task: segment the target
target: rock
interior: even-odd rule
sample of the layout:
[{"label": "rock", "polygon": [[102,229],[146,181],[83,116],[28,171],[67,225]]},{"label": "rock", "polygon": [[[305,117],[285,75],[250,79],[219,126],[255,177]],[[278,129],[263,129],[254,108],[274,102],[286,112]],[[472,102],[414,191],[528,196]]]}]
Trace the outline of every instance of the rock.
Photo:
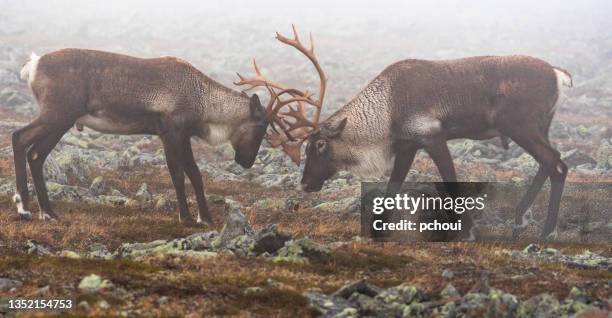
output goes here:
[{"label": "rock", "polygon": [[559,262],[574,267],[586,269],[593,269],[612,270],[612,258],[602,256],[587,250],[581,254],[573,255],[564,255],[558,250],[551,248],[547,248],[540,251],[533,248],[531,252],[527,252],[527,250],[530,246],[536,244],[531,244],[521,253],[513,253],[513,256],[521,258],[527,258],[538,259],[551,262]]},{"label": "rock", "polygon": [[92,182],[89,188],[90,192],[94,195],[100,195],[105,193],[106,189],[106,183],[103,177],[101,176],[97,176]]},{"label": "rock", "polygon": [[43,256],[52,255],[52,254],[48,248],[44,245],[43,244],[33,240],[28,240],[26,243],[27,253],[30,254],[34,254],[39,256]]},{"label": "rock", "polygon": [[415,286],[409,285],[401,285],[389,288],[379,293],[376,297],[386,303],[394,303],[409,304],[413,302],[419,302],[424,299],[424,294],[422,290]]},{"label": "rock", "polygon": [[454,275],[453,271],[449,269],[445,269],[442,273],[442,277],[448,279],[450,279],[454,277]]},{"label": "rock", "polygon": [[125,206],[127,203],[129,199],[128,198],[124,196],[108,195],[99,195],[95,200],[91,200],[95,203],[112,206]]},{"label": "rock", "polygon": [[247,234],[253,234],[253,231],[245,216],[241,211],[239,207],[234,202],[229,204],[231,210],[224,225],[220,234],[218,238],[214,241],[213,246],[222,248],[227,246],[231,240],[239,236]]},{"label": "rock", "polygon": [[595,158],[596,164],[596,168],[601,169],[607,170],[612,168],[612,145],[606,141],[605,141],[597,148]]},{"label": "rock", "polygon": [[444,298],[451,298],[460,297],[460,294],[454,286],[450,284],[449,284],[440,292],[440,296]]},{"label": "rock", "polygon": [[331,253],[329,248],[308,238],[304,238],[296,240],[291,240],[285,243],[285,246],[276,252],[278,255],[272,261],[279,262],[285,261],[290,262],[303,263],[311,261],[324,261],[328,259]]},{"label": "rock", "polygon": [[287,241],[291,239],[290,235],[283,234],[278,232],[276,224],[270,224],[257,233],[254,239],[254,242],[252,250],[256,253],[260,254],[265,252],[269,253],[273,253],[284,246]]},{"label": "rock", "polygon": [[336,296],[348,299],[352,294],[357,293],[365,295],[370,297],[374,297],[378,295],[382,290],[382,289],[378,287],[368,283],[364,280],[360,280],[350,283],[342,287],[332,294],[332,296]]},{"label": "rock", "polygon": [[320,314],[325,317],[359,317],[359,313],[357,308],[351,306],[348,300],[340,297],[335,297],[322,294],[318,293],[306,293],[305,296],[308,300],[310,305],[314,310]]},{"label": "rock", "polygon": [[82,301],[77,304],[77,308],[84,311],[88,311],[90,310],[90,306],[88,302],[86,301]]},{"label": "rock", "polygon": [[57,255],[60,257],[68,258],[73,259],[80,259],[81,257],[80,255],[75,252],[68,250],[63,250]]},{"label": "rock", "polygon": [[103,279],[99,276],[95,274],[90,274],[82,279],[78,286],[78,290],[79,289],[86,292],[96,292],[103,289],[108,289],[113,287],[113,284],[109,280]]},{"label": "rock", "polygon": [[70,146],[65,146],[61,148],[61,151],[57,151],[53,153],[54,157],[62,171],[63,171],[68,175],[72,176],[76,178],[81,182],[85,182],[89,173],[91,161],[88,158],[88,156],[84,155],[82,150],[78,148]]},{"label": "rock", "polygon": [[152,200],[152,196],[150,192],[148,191],[148,187],[146,183],[142,183],[142,184],[137,192],[135,196],[137,200],[138,200],[141,202],[147,202]]},{"label": "rock", "polygon": [[88,256],[91,258],[101,259],[105,259],[108,260],[113,258],[113,254],[109,252],[106,246],[102,244],[98,243],[94,243],[89,246],[89,251]]},{"label": "rock", "polygon": [[82,201],[85,199],[90,197],[89,189],[77,186],[72,186],[64,185],[53,182],[47,182],[47,186],[50,198],[53,200],[68,201]]},{"label": "rock", "polygon": [[141,207],[142,202],[137,200],[131,199],[127,199],[124,204],[126,207],[131,208],[136,208]]},{"label": "rock", "polygon": [[155,210],[164,211],[169,211],[173,210],[175,205],[174,206],[173,202],[163,196],[159,196],[156,201],[154,207]]},{"label": "rock", "polygon": [[519,316],[532,317],[558,317],[559,313],[560,305],[558,300],[552,296],[547,294],[541,294],[533,297],[523,303],[519,308]]},{"label": "rock", "polygon": [[19,281],[6,278],[0,278],[0,291],[9,291],[14,288],[18,288],[18,287],[22,286],[22,283]]},{"label": "rock", "polygon": [[48,156],[45,161],[44,168],[44,175],[47,181],[55,182],[61,184],[68,184],[68,178],[66,174],[62,169],[62,168],[52,156]]},{"label": "rock", "polygon": [[34,104],[31,101],[28,96],[21,93],[8,87],[1,90],[0,93],[0,104],[9,109],[15,112],[23,114],[29,114],[34,112],[35,108]]},{"label": "rock", "polygon": [[110,308],[110,304],[106,301],[104,300],[100,300],[97,305],[101,309],[106,310]]},{"label": "rock", "polygon": [[561,156],[562,160],[570,167],[574,167],[585,164],[595,164],[597,163],[593,158],[577,149],[573,149],[562,153]]},{"label": "rock", "polygon": [[532,244],[534,243],[530,244],[526,247],[524,248],[523,252],[531,254],[532,253],[536,253],[540,251],[540,247],[536,244]]},{"label": "rock", "polygon": [[243,293],[245,294],[243,295],[250,295],[259,293],[263,292],[263,288],[259,287],[249,287],[245,289]]},{"label": "rock", "polygon": [[192,242],[184,238],[169,241],[161,240],[145,243],[125,243],[121,245],[117,251],[117,255],[120,257],[133,258],[138,258],[150,255],[162,255],[183,256],[203,259],[217,256],[218,252],[208,251],[198,251],[193,249]]},{"label": "rock", "polygon": [[324,202],[314,207],[317,209],[328,212],[343,212],[347,211],[359,213],[360,209],[360,199],[353,197],[349,197],[336,201],[332,201]]},{"label": "rock", "polygon": [[561,254],[561,252],[556,249],[552,248],[546,248],[540,253],[542,253],[549,256],[560,256]]}]

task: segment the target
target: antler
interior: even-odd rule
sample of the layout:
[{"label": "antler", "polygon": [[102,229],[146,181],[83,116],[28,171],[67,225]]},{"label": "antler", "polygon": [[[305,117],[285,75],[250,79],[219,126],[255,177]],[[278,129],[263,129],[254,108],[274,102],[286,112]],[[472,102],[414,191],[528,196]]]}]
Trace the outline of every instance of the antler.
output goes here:
[{"label": "antler", "polygon": [[[266,108],[267,113],[272,125],[272,132],[268,132],[266,138],[272,147],[277,147],[281,146],[283,151],[291,158],[293,162],[299,165],[301,156],[301,146],[311,133],[317,129],[325,95],[327,80],[323,70],[314,53],[314,41],[310,33],[310,45],[307,49],[300,41],[296,28],[292,24],[293,39],[288,38],[276,32],[276,40],[295,48],[307,57],[313,64],[320,78],[320,83],[318,99],[314,100],[311,93],[286,86],[268,79],[263,75],[253,59],[253,64],[256,76],[247,78],[237,74],[240,80],[233,83],[239,86],[250,85],[245,91],[258,87],[266,87],[270,95],[270,100]],[[312,121],[307,118],[305,104],[315,107]],[[289,109],[284,112],[279,112],[285,107]],[[284,95],[289,95],[288,99],[283,99]],[[280,128],[280,132],[276,129],[275,124]]]}]

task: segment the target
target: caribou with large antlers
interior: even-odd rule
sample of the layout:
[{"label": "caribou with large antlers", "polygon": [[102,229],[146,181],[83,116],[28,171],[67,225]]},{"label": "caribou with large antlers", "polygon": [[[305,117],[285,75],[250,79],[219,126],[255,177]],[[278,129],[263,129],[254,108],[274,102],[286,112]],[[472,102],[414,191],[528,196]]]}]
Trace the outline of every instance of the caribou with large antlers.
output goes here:
[{"label": "caribou with large antlers", "polygon": [[80,129],[85,126],[104,133],[119,134],[143,134],[158,135],[162,141],[171,178],[175,188],[179,207],[179,219],[187,224],[192,222],[186,199],[184,179],[187,174],[194,188],[199,211],[197,222],[211,222],[205,197],[201,174],[193,156],[190,140],[194,135],[211,144],[229,141],[235,150],[235,161],[244,167],[252,167],[268,125],[267,117],[257,95],[250,96],[227,88],[205,75],[187,62],[173,57],[144,59],[106,52],[76,49],[64,49],[39,57],[33,54],[21,71],[22,78],[27,80],[40,107],[40,114],[34,121],[13,133],[12,138],[14,156],[17,192],[14,198],[20,215],[30,218],[27,181],[26,158],[31,171],[40,208],[40,219],[57,219],[50,204],[43,176],[43,166],[45,159],[68,129],[75,125]]},{"label": "caribou with large antlers", "polygon": [[[554,233],[567,167],[560,157],[560,153],[549,143],[548,132],[563,86],[572,86],[571,74],[540,59],[527,56],[488,56],[436,61],[410,59],[398,62],[388,67],[365,87],[358,95],[322,123],[317,122],[323,103],[325,76],[311,49],[305,49],[301,44],[294,29],[295,38],[290,40],[277,34],[279,40],[297,48],[313,62],[321,78],[321,95],[314,103],[310,94],[275,84],[263,77],[258,70],[257,77],[240,81],[255,86],[269,86],[273,98],[268,106],[273,121],[283,129],[279,136],[272,134],[274,143],[282,145],[294,162],[299,163],[299,147],[307,138],[306,161],[301,184],[305,191],[319,191],[326,180],[341,170],[349,170],[363,174],[382,174],[391,169],[390,179],[387,188],[388,193],[395,193],[405,178],[419,149],[424,149],[431,157],[445,182],[457,181],[454,165],[446,142],[455,138],[487,139],[500,136],[505,148],[509,137],[526,151],[541,165],[527,192],[516,208],[516,223],[520,225],[524,213],[532,203],[547,179],[551,179],[551,192],[547,218],[542,234],[543,239]],[[314,121],[304,121],[303,103],[316,106]],[[277,111],[295,100],[297,106],[282,114]],[[287,94],[294,98],[280,102],[279,94]],[[284,129],[288,117],[296,118]],[[518,225],[512,235],[518,235]],[[292,140],[297,141],[287,147]]]}]

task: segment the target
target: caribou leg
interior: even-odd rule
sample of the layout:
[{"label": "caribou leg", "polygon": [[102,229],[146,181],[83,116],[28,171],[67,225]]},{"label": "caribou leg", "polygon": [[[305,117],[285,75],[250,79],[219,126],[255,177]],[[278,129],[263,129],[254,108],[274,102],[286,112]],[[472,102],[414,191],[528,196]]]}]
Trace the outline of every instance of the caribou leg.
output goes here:
[{"label": "caribou leg", "polygon": [[49,154],[69,128],[61,128],[57,131],[44,137],[30,148],[27,153],[27,157],[35,188],[40,210],[40,219],[44,220],[47,219],[57,219],[57,216],[52,209],[49,199],[43,173],[43,166],[46,159]]},{"label": "caribou leg", "polygon": [[393,169],[388,183],[386,191],[387,196],[393,195],[398,193],[413,163],[416,153],[418,149],[418,146],[407,142],[398,142],[395,146],[396,149]]},{"label": "caribou leg", "polygon": [[533,187],[534,191],[537,185],[540,189],[546,175],[550,177],[551,183],[551,189],[548,208],[548,212],[544,227],[541,236],[542,240],[548,238],[553,232],[556,226],[561,197],[567,172],[567,166],[560,158],[560,153],[551,146],[544,134],[537,129],[529,129],[529,127],[521,127],[521,130],[517,131],[510,129],[504,132],[533,157],[540,164],[540,169],[535,178],[534,182],[519,205],[522,209],[525,201],[525,210],[530,206],[526,203],[532,203],[534,194],[530,193]]},{"label": "caribou leg", "polygon": [[520,234],[521,230],[525,225],[523,222],[523,217],[528,208],[532,205],[539,191],[540,191],[548,176],[543,166],[540,166],[536,175],[533,179],[531,184],[526,193],[523,197],[520,202],[517,206],[515,210],[515,225],[513,229],[512,235],[514,239],[517,239]]},{"label": "caribou leg", "polygon": [[199,211],[197,219],[197,223],[205,223],[212,224],[212,219],[209,212],[204,192],[204,187],[201,174],[199,168],[196,163],[194,157],[190,140],[188,138],[185,142],[184,158],[185,160],[185,172],[189,178],[195,193]]},{"label": "caribou leg", "polygon": [[181,134],[171,129],[160,135],[163,145],[168,167],[175,190],[179,209],[179,221],[188,224],[193,223],[193,219],[189,212],[186,198],[185,187],[185,177],[184,168],[185,164],[184,155],[184,142],[185,138],[180,137]]},{"label": "caribou leg", "polygon": [[43,122],[40,117],[28,125],[13,132],[12,137],[12,143],[14,159],[16,182],[16,193],[13,199],[17,206],[18,210],[18,214],[24,218],[31,219],[31,214],[29,211],[29,195],[27,183],[27,165],[26,152],[29,147],[49,133],[48,127]]}]

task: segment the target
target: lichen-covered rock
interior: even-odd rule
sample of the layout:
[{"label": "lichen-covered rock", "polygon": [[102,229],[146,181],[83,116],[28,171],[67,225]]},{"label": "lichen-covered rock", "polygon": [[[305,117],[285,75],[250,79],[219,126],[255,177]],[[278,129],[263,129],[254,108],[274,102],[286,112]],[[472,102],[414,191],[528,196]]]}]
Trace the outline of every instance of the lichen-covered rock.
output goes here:
[{"label": "lichen-covered rock", "polygon": [[605,141],[597,148],[595,157],[596,163],[596,168],[601,169],[607,170],[612,168],[612,145],[606,141]]},{"label": "lichen-covered rock", "polygon": [[67,250],[63,250],[57,255],[60,257],[75,259],[80,259],[81,257],[82,256],[73,251]]},{"label": "lichen-covered rock", "polygon": [[351,306],[351,304],[345,299],[341,297],[328,296],[324,294],[318,293],[312,293],[310,292],[305,294],[305,297],[309,300],[310,306],[322,316],[320,317],[359,317],[359,312],[357,308]]},{"label": "lichen-covered rock", "polygon": [[52,255],[52,254],[48,247],[34,240],[28,240],[26,243],[26,249],[28,254],[34,254],[39,256],[43,256]]},{"label": "lichen-covered rock", "polygon": [[323,261],[329,258],[331,252],[329,248],[308,238],[301,238],[303,239],[293,240],[286,242],[284,247],[278,250],[277,255],[273,260],[276,262],[285,262],[306,263],[310,261]]},{"label": "lichen-covered rock", "polygon": [[312,307],[324,317],[337,317],[344,314],[354,317],[498,317],[570,317],[601,309],[607,310],[610,306],[604,301],[595,301],[589,298],[583,290],[573,287],[567,298],[561,302],[551,295],[543,294],[534,297],[524,302],[520,302],[516,296],[494,288],[489,288],[487,292],[469,292],[463,296],[450,284],[437,295],[428,295],[416,286],[404,285],[388,288],[384,290],[361,281],[357,281],[341,287],[338,291],[330,295],[309,292],[305,294]]},{"label": "lichen-covered rock", "polygon": [[100,195],[104,193],[106,189],[106,183],[103,177],[101,176],[97,176],[92,182],[89,188],[90,192],[94,195]]},{"label": "lichen-covered rock", "polygon": [[90,274],[82,279],[78,286],[78,289],[85,292],[91,292],[89,293],[97,292],[103,289],[109,289],[114,287],[111,281],[107,280],[108,279],[103,279],[99,276],[95,274]]},{"label": "lichen-covered rock", "polygon": [[230,212],[220,234],[213,243],[213,246],[220,248],[226,247],[230,242],[230,241],[239,236],[247,234],[252,236],[253,231],[245,216],[240,209],[240,207],[235,203],[229,203]]},{"label": "lichen-covered rock", "polygon": [[558,262],[574,267],[588,269],[595,269],[612,270],[612,258],[603,256],[600,255],[587,250],[580,254],[572,255],[564,255],[559,250],[552,248],[548,248],[540,249],[540,247],[534,244],[530,244],[520,253],[512,253],[513,257],[523,258],[538,259],[543,261]]},{"label": "lichen-covered rock", "polygon": [[114,255],[108,251],[107,247],[105,245],[98,243],[94,243],[89,246],[89,248],[88,257],[92,258],[109,260],[115,257],[114,256]]},{"label": "lichen-covered rock", "polygon": [[149,192],[147,183],[142,183],[142,184],[139,189],[135,195],[136,199],[141,202],[148,202],[152,200],[152,194]]},{"label": "lichen-covered rock", "polygon": [[23,284],[19,281],[6,278],[1,278],[0,276],[0,291],[6,291],[11,290],[11,289],[20,287]]}]

